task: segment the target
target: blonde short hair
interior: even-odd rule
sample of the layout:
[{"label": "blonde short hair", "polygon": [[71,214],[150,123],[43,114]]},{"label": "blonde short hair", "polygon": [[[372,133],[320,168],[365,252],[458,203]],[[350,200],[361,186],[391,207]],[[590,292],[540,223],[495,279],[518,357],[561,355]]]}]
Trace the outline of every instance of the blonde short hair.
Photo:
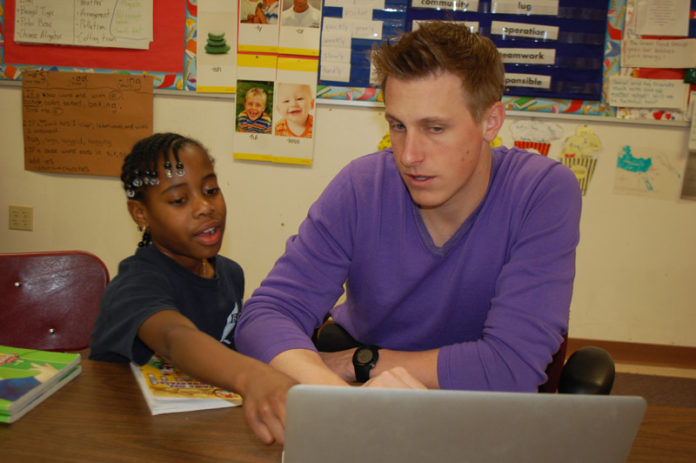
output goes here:
[{"label": "blonde short hair", "polygon": [[443,72],[449,72],[461,77],[462,85],[469,98],[468,104],[469,110],[476,121],[480,122],[486,109],[496,102],[501,100],[504,87],[504,67],[497,49],[491,40],[476,33],[472,33],[467,26],[439,21],[431,21],[420,25],[417,30],[404,34],[395,43],[385,43],[373,50],[372,61],[381,82],[382,92],[386,90],[389,76],[402,80],[408,80],[437,75]]},{"label": "blonde short hair", "polygon": [[245,101],[250,95],[253,96],[259,96],[263,97],[264,103],[265,105],[267,102],[268,95],[267,94],[262,88],[258,87],[251,87],[245,94]]}]

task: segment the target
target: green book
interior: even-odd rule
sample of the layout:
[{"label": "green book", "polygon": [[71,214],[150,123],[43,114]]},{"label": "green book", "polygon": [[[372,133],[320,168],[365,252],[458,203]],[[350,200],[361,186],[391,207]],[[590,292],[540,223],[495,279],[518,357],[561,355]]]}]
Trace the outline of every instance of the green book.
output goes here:
[{"label": "green book", "polygon": [[11,423],[17,420],[63,386],[81,372],[80,355],[76,353],[51,352],[33,349],[18,348],[0,345],[0,422]]}]

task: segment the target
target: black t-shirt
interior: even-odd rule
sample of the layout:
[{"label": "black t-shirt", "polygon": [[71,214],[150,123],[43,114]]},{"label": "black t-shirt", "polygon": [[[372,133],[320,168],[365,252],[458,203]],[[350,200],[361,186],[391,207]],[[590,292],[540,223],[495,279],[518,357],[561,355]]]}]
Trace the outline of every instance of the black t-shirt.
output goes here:
[{"label": "black t-shirt", "polygon": [[117,276],[108,284],[102,299],[99,313],[92,334],[90,359],[119,362],[134,361],[139,364],[145,364],[154,353],[136,336],[141,324],[149,317],[158,311],[170,309],[177,310],[193,322],[197,328],[226,344],[229,348],[234,348],[234,329],[241,310],[244,287],[243,269],[236,262],[221,256],[216,256],[211,262],[217,274],[213,279],[203,278],[191,272],[160,252],[154,245],[137,249],[136,254],[122,261]]}]

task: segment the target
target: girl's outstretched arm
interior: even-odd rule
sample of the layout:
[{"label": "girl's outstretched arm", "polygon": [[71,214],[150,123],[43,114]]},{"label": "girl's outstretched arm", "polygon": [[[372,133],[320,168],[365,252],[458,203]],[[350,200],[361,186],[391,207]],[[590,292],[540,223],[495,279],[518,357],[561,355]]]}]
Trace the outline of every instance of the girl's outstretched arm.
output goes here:
[{"label": "girl's outstretched arm", "polygon": [[207,334],[199,330],[191,321],[176,310],[163,310],[151,316],[143,322],[138,332],[140,339],[159,355],[178,368],[201,381],[240,393],[243,397],[245,414],[248,424],[260,440],[267,444],[275,442],[283,444],[287,390],[297,382],[284,374],[259,361],[241,354],[227,347]]}]

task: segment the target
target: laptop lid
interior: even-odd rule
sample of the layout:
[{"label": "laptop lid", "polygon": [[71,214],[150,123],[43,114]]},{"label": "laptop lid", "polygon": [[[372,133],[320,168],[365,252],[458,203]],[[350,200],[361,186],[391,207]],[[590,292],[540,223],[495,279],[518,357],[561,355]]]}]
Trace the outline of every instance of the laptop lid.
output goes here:
[{"label": "laptop lid", "polygon": [[288,395],[284,452],[284,463],[426,463],[514,463],[565,462],[622,463],[626,461],[646,408],[646,402],[642,397],[457,391],[385,389],[299,385],[291,388]]}]

